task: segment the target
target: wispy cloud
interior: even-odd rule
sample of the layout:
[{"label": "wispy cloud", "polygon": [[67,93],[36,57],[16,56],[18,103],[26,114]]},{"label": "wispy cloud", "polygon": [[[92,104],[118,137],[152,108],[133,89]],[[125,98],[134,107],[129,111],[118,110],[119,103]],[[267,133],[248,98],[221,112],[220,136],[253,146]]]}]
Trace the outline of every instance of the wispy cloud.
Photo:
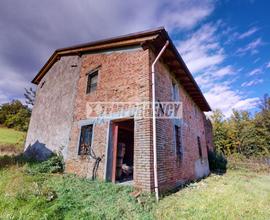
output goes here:
[{"label": "wispy cloud", "polygon": [[270,68],[270,61],[266,64],[266,68]]},{"label": "wispy cloud", "polygon": [[252,35],[258,31],[259,29],[257,27],[253,27],[251,28],[247,31],[243,33],[238,36],[238,39],[243,39],[248,37]]},{"label": "wispy cloud", "polygon": [[189,36],[188,35],[187,39],[182,41],[178,43],[178,48],[186,63],[189,68],[192,72],[201,72],[207,68],[212,67],[216,65],[221,63],[225,58],[225,56],[218,40],[216,32],[218,28],[218,24],[205,24],[200,28]]},{"label": "wispy cloud", "polygon": [[232,109],[250,109],[255,107],[259,98],[256,97],[252,98],[248,98],[232,87],[232,84],[238,77],[237,73],[242,71],[232,65],[226,65],[227,54],[221,43],[221,38],[222,38],[232,31],[230,29],[228,32],[220,31],[224,29],[224,24],[219,22],[214,24],[210,23],[204,25],[196,31],[195,31],[186,37],[188,38],[178,43],[178,48],[189,68],[195,76],[195,79],[203,90],[207,100],[213,109],[221,109],[227,117],[232,113]]},{"label": "wispy cloud", "polygon": [[241,84],[241,87],[247,87],[254,86],[263,82],[263,79],[253,79],[255,80],[248,81]]},{"label": "wispy cloud", "polygon": [[257,75],[261,73],[262,71],[262,69],[261,68],[257,68],[255,69],[254,69],[247,75],[252,76]]},{"label": "wispy cloud", "polygon": [[241,48],[240,48],[235,52],[239,55],[244,55],[250,52],[251,54],[255,54],[258,53],[258,52],[257,48],[263,45],[263,42],[261,38],[258,38],[256,39],[245,46]]}]

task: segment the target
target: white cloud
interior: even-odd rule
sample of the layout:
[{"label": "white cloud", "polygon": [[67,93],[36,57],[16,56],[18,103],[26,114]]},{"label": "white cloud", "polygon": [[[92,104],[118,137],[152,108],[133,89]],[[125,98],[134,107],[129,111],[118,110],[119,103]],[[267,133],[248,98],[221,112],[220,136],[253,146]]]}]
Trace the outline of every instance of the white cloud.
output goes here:
[{"label": "white cloud", "polygon": [[195,32],[188,36],[187,39],[178,43],[178,49],[186,63],[191,72],[201,72],[207,68],[212,67],[216,65],[221,63],[225,58],[225,56],[218,40],[217,35],[218,24],[205,24]]},{"label": "white cloud", "polygon": [[245,47],[241,48],[240,48],[235,52],[239,55],[244,55],[249,52],[252,54],[254,54],[258,53],[258,52],[257,48],[262,45],[263,45],[263,42],[261,38],[258,38],[248,44]]},{"label": "white cloud", "polygon": [[232,75],[233,75],[238,71],[235,71],[233,67],[229,65],[230,66],[226,66],[219,69],[215,72],[214,72],[213,76],[215,76],[219,78],[221,78],[225,76]]},{"label": "white cloud", "polygon": [[252,76],[257,75],[261,73],[262,71],[262,69],[261,68],[257,68],[253,70],[247,75]]},{"label": "white cloud", "polygon": [[190,1],[189,5],[187,2],[189,1],[181,1],[177,4],[172,4],[176,7],[170,7],[170,11],[163,11],[163,16],[161,17],[162,23],[167,24],[166,26],[168,26],[170,30],[171,29],[176,28],[185,28],[189,29],[196,25],[197,23],[206,17],[212,12],[214,8],[213,5],[209,4],[200,4],[199,2],[194,1]]},{"label": "white cloud", "polygon": [[258,31],[259,29],[257,27],[253,27],[251,28],[247,31],[243,33],[238,36],[238,39],[243,39],[248,37],[252,35]]},{"label": "white cloud", "polygon": [[248,81],[241,84],[242,87],[245,87],[254,86],[263,82],[263,80],[261,79],[256,79],[254,80]]},{"label": "white cloud", "polygon": [[238,91],[234,91],[227,85],[214,85],[210,90],[205,93],[206,98],[210,104],[210,106],[214,109],[219,109],[223,112],[226,117],[229,117],[232,112],[232,109],[244,110],[248,110],[254,108],[257,104],[259,100],[260,99],[256,97],[254,98],[246,98],[241,95]]},{"label": "white cloud", "polygon": [[[241,69],[238,69],[231,65],[225,65],[226,57],[227,57],[224,49],[221,43],[221,37],[225,36],[227,32],[221,31],[224,29],[224,25],[220,22],[213,24],[206,24],[204,25],[196,31],[192,33],[184,40],[178,43],[178,48],[180,53],[187,64],[188,67],[195,76],[195,79],[204,92],[206,99],[209,103],[212,109],[221,109],[227,118],[231,114],[233,108],[241,110],[245,109],[248,110],[254,108],[258,99],[257,97],[249,98],[245,97],[240,92],[233,89],[232,84],[238,77],[237,73],[241,72]],[[253,44],[249,47],[253,48]]]},{"label": "white cloud", "polygon": [[266,66],[266,68],[270,68],[270,61],[269,61]]}]

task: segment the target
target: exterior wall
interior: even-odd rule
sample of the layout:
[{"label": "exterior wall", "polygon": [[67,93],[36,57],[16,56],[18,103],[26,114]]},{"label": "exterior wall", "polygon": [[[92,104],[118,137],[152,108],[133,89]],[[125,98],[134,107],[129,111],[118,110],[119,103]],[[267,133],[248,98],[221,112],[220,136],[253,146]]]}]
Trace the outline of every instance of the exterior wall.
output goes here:
[{"label": "exterior wall", "polygon": [[57,62],[53,66],[44,77],[38,86],[36,95],[35,104],[33,108],[25,146],[26,152],[28,152],[27,149],[32,149],[39,155],[39,159],[46,159],[48,151],[58,151],[61,149],[65,158],[67,149],[73,116],[76,87],[79,76],[81,62],[79,56],[69,56],[67,57],[63,57]]},{"label": "exterior wall", "polygon": [[[163,191],[176,187],[185,182],[203,177],[209,174],[208,156],[207,156],[205,128],[204,122],[205,116],[203,112],[198,107],[183,88],[178,79],[177,83],[179,88],[179,96],[183,106],[183,118],[178,120],[166,119],[157,119],[157,137],[158,171],[158,177],[160,190]],[[156,81],[156,99],[162,101],[173,101],[172,88],[172,80],[174,77],[162,62],[157,62]],[[181,125],[183,155],[181,159],[176,153],[175,142],[174,125]],[[203,160],[200,159],[197,141],[197,136],[200,136]],[[153,61],[153,54],[151,57]]]},{"label": "exterior wall", "polygon": [[[76,97],[75,106],[74,117],[68,150],[68,156],[66,162],[66,171],[87,177],[92,176],[92,171],[94,160],[89,157],[83,157],[78,155],[78,146],[80,134],[80,127],[84,124],[94,124],[93,145],[93,150],[97,156],[102,157],[97,174],[99,179],[104,179],[106,175],[105,171],[108,166],[106,166],[107,156],[109,141],[111,120],[103,121],[96,120],[97,115],[93,112],[89,113],[87,109],[88,103],[95,102],[135,102],[150,101],[150,81],[149,58],[149,54],[148,50],[142,50],[142,48],[138,48],[134,50],[120,51],[116,51],[109,53],[88,54],[82,56],[82,66],[78,83],[78,89]],[[152,177],[150,161],[152,161],[151,146],[151,120],[147,119],[134,119],[134,183],[135,187],[142,188],[147,191],[151,191]],[[97,90],[86,95],[87,74],[99,66]],[[121,117],[119,112],[115,111],[111,118],[114,119]]]},{"label": "exterior wall", "polygon": [[[40,148],[42,146],[51,151],[56,151],[64,147],[63,152],[66,164],[66,172],[77,174],[84,177],[91,177],[94,161],[91,157],[78,155],[78,147],[80,135],[81,125],[93,124],[93,149],[96,155],[102,158],[97,173],[98,179],[106,179],[106,170],[110,168],[108,157],[111,133],[111,125],[114,119],[119,119],[124,116],[115,110],[108,121],[92,112],[88,111],[89,103],[94,102],[146,102],[151,101],[151,78],[150,67],[154,58],[152,52],[139,48],[90,54],[86,54],[82,56],[63,57],[49,70],[40,83],[37,89],[36,103],[33,110],[26,142],[26,147],[34,145]],[[180,100],[183,104],[183,116],[182,120],[157,119],[158,177],[161,190],[167,190],[187,181],[203,177],[209,173],[206,144],[212,147],[211,128],[203,113],[192,100],[178,82]],[[154,191],[153,168],[152,135],[152,119],[148,118],[139,119],[135,117],[134,122],[134,187],[149,191]],[[172,101],[172,80],[173,76],[163,63],[158,62],[156,76],[156,99],[162,101]],[[86,95],[87,73],[99,67],[98,82],[96,91]],[[174,139],[174,124],[181,125],[182,133],[183,157],[179,158],[176,153]],[[203,160],[200,159],[197,143],[197,135],[201,140]],[[133,117],[127,112],[126,117]]]}]

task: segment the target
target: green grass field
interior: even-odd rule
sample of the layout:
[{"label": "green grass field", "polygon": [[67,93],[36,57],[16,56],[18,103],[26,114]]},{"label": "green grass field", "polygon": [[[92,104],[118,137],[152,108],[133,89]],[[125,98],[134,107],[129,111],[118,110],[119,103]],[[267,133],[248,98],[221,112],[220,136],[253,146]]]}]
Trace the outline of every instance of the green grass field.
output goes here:
[{"label": "green grass field", "polygon": [[146,194],[136,199],[129,194],[133,191],[131,187],[115,185],[107,183],[81,179],[71,175],[59,174],[41,174],[26,172],[26,165],[22,166],[18,165],[0,169],[0,219],[197,219],[270,219],[270,177],[269,173],[258,173],[246,171],[242,171],[230,170],[225,174],[221,176],[213,175],[197,183],[190,184],[189,186],[175,193],[162,198],[158,204],[155,203],[153,196]]},{"label": "green grass field", "polygon": [[17,131],[13,129],[3,128],[5,127],[0,127],[0,151],[2,151],[2,155],[5,151],[8,152],[16,152],[21,151],[23,150],[26,133],[24,132]]}]

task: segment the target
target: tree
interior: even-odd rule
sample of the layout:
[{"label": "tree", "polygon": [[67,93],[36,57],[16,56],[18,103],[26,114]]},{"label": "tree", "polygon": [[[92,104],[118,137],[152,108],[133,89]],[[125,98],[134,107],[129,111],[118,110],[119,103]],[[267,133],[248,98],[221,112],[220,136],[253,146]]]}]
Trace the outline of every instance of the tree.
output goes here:
[{"label": "tree", "polygon": [[9,103],[2,104],[0,107],[0,124],[5,126],[9,128],[14,128],[18,130],[25,131],[27,130],[31,114],[31,110],[27,107],[29,106],[24,105],[18,100],[14,100]]},{"label": "tree", "polygon": [[211,116],[210,117],[213,127],[213,133],[215,149],[219,152],[221,152],[224,154],[229,154],[230,152],[230,146],[228,140],[228,128],[226,124],[225,117],[220,110],[215,110]]},{"label": "tree", "polygon": [[270,98],[268,94],[265,94],[259,105],[260,111],[255,116],[254,121],[255,129],[256,127],[257,142],[259,146],[260,150],[263,155],[270,155]]},{"label": "tree", "polygon": [[213,128],[214,142],[216,150],[225,154],[226,155],[237,153],[247,157],[256,156],[270,157],[270,98],[268,94],[265,94],[258,107],[260,110],[253,116],[247,111],[240,111],[234,110],[231,116],[226,119],[220,110],[214,111],[211,117]]},{"label": "tree", "polygon": [[25,88],[25,91],[24,96],[26,100],[26,104],[33,106],[35,101],[36,93],[31,87],[28,89]]},{"label": "tree", "polygon": [[250,156],[254,154],[257,150],[258,145],[257,147],[256,140],[257,140],[255,127],[253,121],[254,120],[250,117],[250,113],[246,111],[241,111],[233,110],[233,113],[229,119],[228,122],[230,128],[229,133],[229,137],[232,147],[234,153],[237,153],[242,154],[246,156]]}]

